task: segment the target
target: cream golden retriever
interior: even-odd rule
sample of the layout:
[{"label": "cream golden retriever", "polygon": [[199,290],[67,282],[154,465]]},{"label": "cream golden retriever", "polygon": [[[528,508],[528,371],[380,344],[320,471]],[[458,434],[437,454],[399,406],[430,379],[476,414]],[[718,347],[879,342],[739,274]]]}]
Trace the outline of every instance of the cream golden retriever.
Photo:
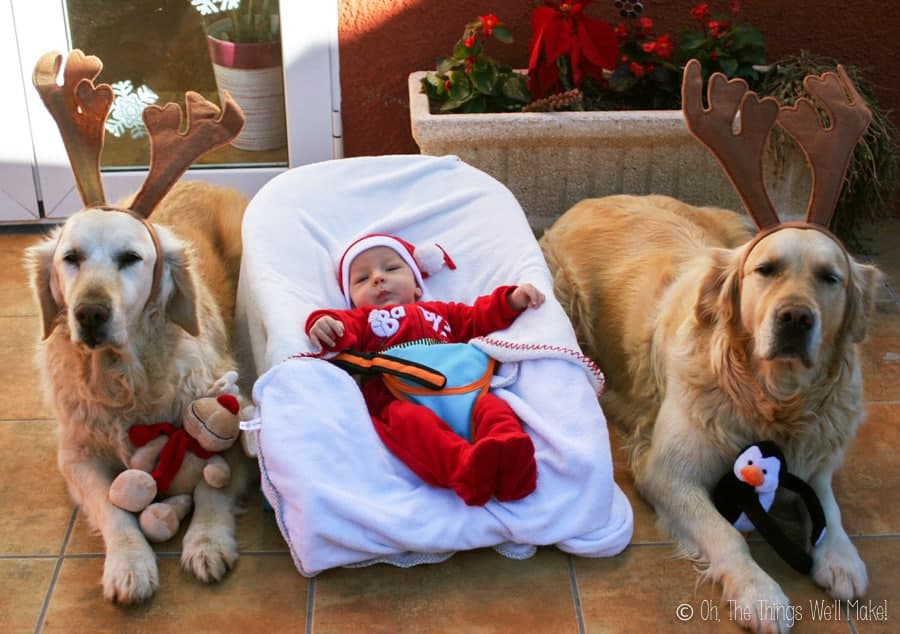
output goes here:
[{"label": "cream golden retriever", "polygon": [[[240,228],[246,198],[236,191],[194,182],[178,184],[162,201],[153,216],[164,260],[157,292],[150,297],[156,253],[149,230],[138,220],[126,212],[86,209],[75,214],[26,254],[43,324],[43,336],[38,355],[46,397],[58,419],[58,464],[72,497],[104,540],[106,555],[102,582],[105,598],[122,603],[140,602],[151,597],[160,584],[155,554],[140,529],[135,515],[111,505],[107,497],[111,480],[128,465],[133,450],[126,431],[133,424],[180,421],[183,408],[197,396],[236,390],[230,372],[236,369],[229,340],[241,251]],[[201,484],[195,492],[193,518],[183,540],[182,566],[203,582],[219,581],[238,559],[234,516],[237,498],[243,491],[250,472],[238,442],[226,455],[232,470],[231,483],[223,490]]]},{"label": "cream golden retriever", "polygon": [[864,338],[881,275],[874,267],[855,262],[828,234],[812,229],[782,228],[752,245],[749,224],[735,212],[693,207],[663,196],[614,196],[582,201],[565,213],[542,237],[541,244],[555,279],[555,293],[568,311],[586,353],[601,365],[607,380],[603,403],[610,420],[624,430],[637,489],[654,507],[663,526],[676,537],[687,553],[708,564],[706,574],[721,583],[732,615],[746,627],[760,631],[783,631],[790,628],[793,612],[780,586],[753,561],[744,537],[717,512],[709,493],[745,445],[767,438],[780,444],[792,472],[809,482],[822,502],[827,520],[826,536],[813,552],[813,579],[838,600],[861,596],[867,585],[866,567],[845,532],[832,489],[832,477],[863,418],[862,381],[856,345]]}]

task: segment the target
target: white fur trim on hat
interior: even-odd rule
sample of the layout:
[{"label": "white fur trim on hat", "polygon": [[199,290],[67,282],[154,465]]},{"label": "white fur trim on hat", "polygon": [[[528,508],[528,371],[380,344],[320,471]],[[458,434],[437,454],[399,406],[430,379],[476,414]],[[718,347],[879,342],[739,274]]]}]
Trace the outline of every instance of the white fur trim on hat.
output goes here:
[{"label": "white fur trim on hat", "polygon": [[426,275],[433,275],[442,269],[445,264],[445,252],[435,243],[428,243],[415,247],[413,255],[421,271]]}]

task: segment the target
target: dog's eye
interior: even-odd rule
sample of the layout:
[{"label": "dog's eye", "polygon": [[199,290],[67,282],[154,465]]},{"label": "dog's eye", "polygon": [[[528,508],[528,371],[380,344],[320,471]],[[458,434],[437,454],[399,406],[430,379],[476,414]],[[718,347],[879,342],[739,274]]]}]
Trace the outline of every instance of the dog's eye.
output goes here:
[{"label": "dog's eye", "polygon": [[838,285],[841,281],[841,277],[833,271],[825,270],[819,272],[818,275],[819,279],[826,284],[831,285]]},{"label": "dog's eye", "polygon": [[775,274],[776,270],[775,266],[770,263],[764,263],[760,265],[755,269],[756,273],[764,277],[769,277]]},{"label": "dog's eye", "polygon": [[118,265],[120,269],[125,268],[134,264],[142,260],[141,256],[135,252],[130,251],[128,252],[124,252],[118,255],[116,259]]},{"label": "dog's eye", "polygon": [[83,255],[79,251],[75,250],[70,251],[66,252],[62,259],[68,264],[76,267],[79,266],[83,259]]}]

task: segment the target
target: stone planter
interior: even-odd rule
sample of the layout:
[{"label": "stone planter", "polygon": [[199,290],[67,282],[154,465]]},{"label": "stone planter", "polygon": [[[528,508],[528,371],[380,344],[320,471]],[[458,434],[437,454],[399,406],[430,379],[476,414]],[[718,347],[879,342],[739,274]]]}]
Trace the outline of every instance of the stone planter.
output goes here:
[{"label": "stone planter", "polygon": [[[497,178],[510,189],[524,209],[532,227],[539,233],[579,199],[615,194],[666,194],[692,204],[721,206],[741,211],[742,205],[716,159],[688,132],[681,110],[472,114],[430,114],[427,97],[419,91],[423,71],[410,74],[408,84],[412,135],[423,154],[437,155],[452,154]],[[782,219],[797,218],[805,212],[810,188],[810,174],[798,150],[794,152],[782,174],[776,177],[770,160],[766,174],[771,198]]]}]

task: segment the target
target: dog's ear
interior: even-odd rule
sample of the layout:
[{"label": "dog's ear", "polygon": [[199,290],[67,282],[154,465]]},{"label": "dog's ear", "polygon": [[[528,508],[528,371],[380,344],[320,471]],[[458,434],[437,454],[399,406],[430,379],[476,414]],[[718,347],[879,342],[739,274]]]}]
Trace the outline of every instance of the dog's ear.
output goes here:
[{"label": "dog's ear", "polygon": [[155,225],[159,237],[164,259],[164,276],[168,275],[172,283],[172,291],[166,304],[166,315],[167,319],[183,328],[188,333],[195,336],[199,333],[196,288],[194,280],[194,256],[189,246],[166,229]]},{"label": "dog's ear", "polygon": [[716,323],[729,323],[739,315],[740,290],[738,266],[740,261],[739,250],[734,250],[714,248],[711,254],[711,266],[704,276],[699,287],[698,296],[695,308],[695,317],[698,323],[704,326],[711,326]]},{"label": "dog's ear", "polygon": [[852,341],[856,343],[863,341],[867,335],[868,325],[874,312],[875,300],[878,290],[882,284],[884,277],[881,271],[874,266],[861,264],[851,259],[851,272],[848,286],[847,311],[844,321],[844,326]]},{"label": "dog's ear", "polygon": [[50,237],[38,244],[28,247],[25,252],[25,260],[30,276],[30,284],[35,294],[41,314],[43,329],[43,339],[47,338],[53,330],[61,308],[54,295],[53,266],[53,258],[58,240],[59,232],[55,231]]}]

